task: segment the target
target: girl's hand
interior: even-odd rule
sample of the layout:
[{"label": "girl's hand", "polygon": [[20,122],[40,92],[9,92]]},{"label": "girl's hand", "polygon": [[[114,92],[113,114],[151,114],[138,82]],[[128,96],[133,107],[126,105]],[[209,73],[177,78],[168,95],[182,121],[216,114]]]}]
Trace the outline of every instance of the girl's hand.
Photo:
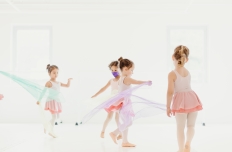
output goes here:
[{"label": "girl's hand", "polygon": [[169,108],[167,108],[166,113],[167,111],[167,116],[170,117],[171,117],[172,113],[171,109]]},{"label": "girl's hand", "polygon": [[96,95],[95,95],[90,98],[92,98],[96,97]]},{"label": "girl's hand", "polygon": [[151,86],[152,85],[152,81],[148,81],[148,86]]},{"label": "girl's hand", "polygon": [[67,80],[70,81],[74,79],[70,78]]},{"label": "girl's hand", "polygon": [[38,100],[36,104],[39,105],[40,103]]}]

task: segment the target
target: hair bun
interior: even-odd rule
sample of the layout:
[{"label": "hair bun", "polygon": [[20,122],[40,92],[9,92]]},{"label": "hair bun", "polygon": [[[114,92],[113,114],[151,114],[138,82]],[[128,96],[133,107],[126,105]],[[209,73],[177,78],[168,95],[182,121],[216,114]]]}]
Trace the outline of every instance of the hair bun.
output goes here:
[{"label": "hair bun", "polygon": [[49,63],[47,66],[47,69],[49,69],[50,65]]},{"label": "hair bun", "polygon": [[121,57],[118,59],[119,62],[124,59]]}]

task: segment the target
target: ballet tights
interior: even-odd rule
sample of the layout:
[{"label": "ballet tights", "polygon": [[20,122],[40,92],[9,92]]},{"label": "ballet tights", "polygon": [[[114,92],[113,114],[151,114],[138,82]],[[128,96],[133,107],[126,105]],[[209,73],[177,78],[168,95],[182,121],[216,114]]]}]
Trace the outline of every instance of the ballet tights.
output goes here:
[{"label": "ballet tights", "polygon": [[[193,139],[195,131],[195,124],[198,113],[199,112],[194,112],[190,113],[176,113],[175,115],[177,127],[177,136],[179,148],[179,152],[184,152],[184,150],[185,146],[186,146],[190,147],[192,139]],[[186,139],[185,141],[185,136],[184,131],[186,124],[187,121],[187,128]]]},{"label": "ballet tights", "polygon": [[56,114],[52,114],[52,119],[50,121],[52,127],[52,131],[53,131],[56,118]]},{"label": "ballet tights", "polygon": [[[111,119],[112,119],[114,112],[109,112],[111,113],[108,113],[107,117],[103,125],[102,132],[105,132],[107,126]],[[115,120],[118,127],[119,124],[119,116],[118,112],[115,112]]]}]

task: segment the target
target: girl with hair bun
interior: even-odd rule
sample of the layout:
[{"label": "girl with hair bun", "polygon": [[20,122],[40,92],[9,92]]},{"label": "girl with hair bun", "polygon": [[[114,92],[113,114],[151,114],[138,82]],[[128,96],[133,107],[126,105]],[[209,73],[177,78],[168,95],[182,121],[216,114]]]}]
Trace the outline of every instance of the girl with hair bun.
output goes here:
[{"label": "girl with hair bun", "polygon": [[[72,79],[73,78],[69,78],[67,84],[62,83],[57,81],[57,80],[59,69],[56,65],[52,65],[48,64],[47,67],[48,73],[50,77],[50,79],[45,85],[45,87],[53,89],[59,92],[60,91],[60,87],[68,87],[70,86],[70,82]],[[62,111],[62,108],[61,103],[56,101],[52,99],[47,99],[47,101],[45,105],[45,110],[47,110],[51,112],[52,118],[50,122],[52,127],[51,132],[49,132],[49,135],[55,138],[58,137],[55,134],[53,129],[54,127],[55,122],[57,118]],[[40,103],[40,101],[37,101],[38,106]],[[46,127],[44,130],[45,134],[46,132]]]},{"label": "girl with hair bun", "polygon": [[[188,61],[189,54],[189,50],[186,46],[180,45],[175,48],[172,58],[175,68],[174,70],[169,73],[168,78],[167,102],[167,115],[169,118],[172,114],[175,115],[177,127],[177,136],[179,148],[179,152],[190,152],[191,142],[193,138],[195,130],[194,129],[195,124],[198,112],[198,111],[202,110],[202,105],[200,100],[197,95],[191,88],[191,76],[189,72],[185,67],[185,65]],[[187,123],[187,131],[186,140],[185,137],[184,130],[186,126],[186,121]]]},{"label": "girl with hair bun", "polygon": [[[117,144],[116,140],[118,133],[119,135],[122,131],[122,147],[135,147],[136,145],[129,142],[127,137],[128,135],[128,127],[132,125],[132,119],[134,116],[135,115],[133,111],[132,105],[130,99],[126,100],[124,99],[126,98],[123,98],[117,102],[116,101],[116,105],[121,105],[120,110],[120,117],[122,120],[126,118],[127,116],[127,122],[123,122],[117,129],[110,133],[110,135],[113,141]],[[119,67],[121,71],[121,76],[119,80],[119,92],[122,92],[130,88],[132,84],[137,85],[145,83],[150,81],[144,81],[136,80],[132,78],[131,77],[133,73],[133,71],[135,67],[134,62],[128,59],[124,59],[121,57],[118,59],[119,63]],[[122,128],[121,126],[127,126]]]}]

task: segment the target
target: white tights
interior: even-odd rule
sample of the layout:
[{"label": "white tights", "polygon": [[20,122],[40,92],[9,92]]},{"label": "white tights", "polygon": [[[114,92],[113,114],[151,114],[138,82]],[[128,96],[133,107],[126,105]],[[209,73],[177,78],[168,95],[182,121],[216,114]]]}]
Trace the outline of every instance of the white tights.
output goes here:
[{"label": "white tights", "polygon": [[52,128],[51,126],[51,131],[53,131],[54,127],[54,126],[56,119],[57,114],[52,114],[52,119],[50,121]]},{"label": "white tights", "polygon": [[[111,113],[108,113],[107,117],[103,125],[102,132],[105,132],[106,128],[108,124],[111,120],[113,116],[114,112],[109,112]],[[119,113],[117,112],[115,112],[115,120],[118,127],[119,124]]]},{"label": "white tights", "polygon": [[[198,113],[199,112],[193,112],[191,113],[176,113],[175,115],[177,127],[177,136],[179,148],[179,152],[183,152],[185,147],[185,145],[190,146],[195,132],[195,124]],[[186,120],[187,122],[187,130],[186,139],[185,141],[185,136],[184,131],[186,124]]]}]

